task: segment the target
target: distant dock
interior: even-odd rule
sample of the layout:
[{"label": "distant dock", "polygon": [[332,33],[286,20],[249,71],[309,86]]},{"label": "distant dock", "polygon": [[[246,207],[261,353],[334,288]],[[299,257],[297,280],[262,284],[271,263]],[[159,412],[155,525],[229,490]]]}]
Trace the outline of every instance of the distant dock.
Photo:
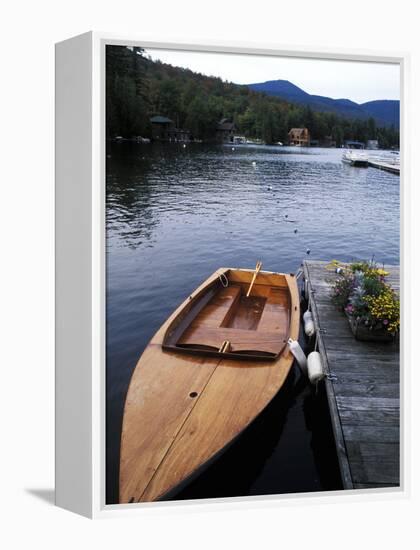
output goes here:
[{"label": "distant dock", "polygon": [[370,166],[375,168],[393,173],[399,175],[400,173],[400,165],[398,164],[388,163],[384,161],[380,160],[369,159],[368,164]]},{"label": "distant dock", "polygon": [[[344,489],[359,489],[400,486],[400,402],[400,363],[399,350],[395,344],[358,341],[354,338],[346,318],[333,304],[330,297],[331,284],[337,277],[336,273],[325,269],[327,262],[315,261],[304,261],[305,291],[314,319],[324,370],[332,375],[325,380],[327,396],[335,439],[338,458]],[[399,266],[384,266],[390,274],[386,280],[399,293]]]}]

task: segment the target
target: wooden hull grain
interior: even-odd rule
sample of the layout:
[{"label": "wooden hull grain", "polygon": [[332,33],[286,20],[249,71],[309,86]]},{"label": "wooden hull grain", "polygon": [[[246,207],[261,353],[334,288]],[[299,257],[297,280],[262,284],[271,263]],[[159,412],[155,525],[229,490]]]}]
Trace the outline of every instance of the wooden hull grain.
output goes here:
[{"label": "wooden hull grain", "polygon": [[[162,345],[168,329],[183,309],[201,292],[227,270],[221,268],[199,287],[169,318],[153,337],[139,360],[132,377],[126,399],[121,439],[119,503],[142,502],[158,500],[197,471],[241,433],[268,404],[284,383],[293,363],[293,357],[287,347],[276,360],[257,361],[193,355],[163,350]],[[295,278],[290,275],[285,275],[290,294],[290,337],[297,340],[299,331],[299,296]],[[252,271],[242,270],[236,272],[244,281],[251,280]],[[260,272],[266,277],[275,276],[266,272]]]}]

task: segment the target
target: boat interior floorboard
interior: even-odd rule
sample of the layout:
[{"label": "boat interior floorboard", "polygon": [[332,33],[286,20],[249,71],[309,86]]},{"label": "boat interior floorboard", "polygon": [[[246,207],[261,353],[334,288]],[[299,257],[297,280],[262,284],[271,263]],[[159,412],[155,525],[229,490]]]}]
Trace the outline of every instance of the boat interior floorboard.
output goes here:
[{"label": "boat interior floorboard", "polygon": [[208,347],[216,350],[220,349],[224,342],[229,341],[231,352],[258,351],[274,354],[279,353],[287,339],[290,314],[289,295],[286,288],[275,288],[268,285],[255,285],[250,296],[246,296],[247,284],[235,284],[220,290],[202,309],[190,323],[177,341],[177,346],[188,350],[195,346]]}]

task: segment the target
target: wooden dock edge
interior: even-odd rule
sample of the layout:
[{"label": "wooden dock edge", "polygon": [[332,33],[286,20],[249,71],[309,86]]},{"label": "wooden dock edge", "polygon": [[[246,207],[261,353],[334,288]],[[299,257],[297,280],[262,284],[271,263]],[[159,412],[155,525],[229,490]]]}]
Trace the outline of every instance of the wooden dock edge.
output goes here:
[{"label": "wooden dock edge", "polygon": [[[335,394],[332,383],[327,376],[325,379],[325,385],[328,404],[332,425],[341,477],[343,485],[343,489],[355,489],[351,473],[343,432],[338,410]],[[330,374],[329,364],[322,336],[322,327],[320,326],[319,317],[315,301],[313,298],[314,291],[312,287],[306,262],[304,260],[303,265],[303,272],[305,288],[305,292],[313,318],[318,342],[318,349],[321,356],[324,371],[327,375]]]},{"label": "wooden dock edge", "polygon": [[400,175],[400,168],[398,165],[394,165],[387,163],[378,161],[370,160],[368,162],[368,166],[378,169],[392,173],[396,175]]}]

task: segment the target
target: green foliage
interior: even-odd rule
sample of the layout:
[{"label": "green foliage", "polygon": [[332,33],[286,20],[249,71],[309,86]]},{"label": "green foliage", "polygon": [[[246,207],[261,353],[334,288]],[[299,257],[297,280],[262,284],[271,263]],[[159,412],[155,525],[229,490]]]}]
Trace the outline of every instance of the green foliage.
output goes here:
[{"label": "green foliage", "polygon": [[385,283],[378,277],[365,277],[364,281],[364,285],[365,293],[370,296],[377,296],[383,292],[385,285]]},{"label": "green foliage", "polygon": [[366,294],[366,290],[364,284],[364,279],[360,286],[356,286],[348,298],[346,310],[353,315],[357,317],[362,317],[367,315],[369,311],[365,300]]},{"label": "green foliage", "polygon": [[340,147],[346,139],[358,140],[378,139],[382,147],[398,146],[399,133],[393,128],[376,128],[373,118],[366,121],[341,118],[332,113],[315,112],[310,107],[287,103],[279,98],[252,91],[246,86],[238,85],[149,59],[140,48],[129,48],[122,46],[106,46],[106,101],[107,137],[119,135],[126,137],[137,135],[151,137],[149,119],[157,114],[169,117],[179,128],[188,129],[195,138],[209,140],[214,138],[217,125],[222,117],[234,121],[238,134],[260,139],[266,143],[287,142],[289,129],[293,127],[308,127],[312,139],[322,140],[329,135]]},{"label": "green foliage", "polygon": [[353,292],[355,287],[355,279],[354,274],[348,271],[343,271],[339,278],[335,282],[333,286],[332,291],[331,297],[334,304],[338,307],[342,309],[347,305],[350,296]]},{"label": "green foliage", "polygon": [[351,263],[350,266],[351,271],[354,273],[358,271],[364,273],[368,271],[370,267],[370,263],[368,261],[362,260],[364,261],[355,262]]},{"label": "green foliage", "polygon": [[390,274],[383,269],[378,267],[376,263],[372,260],[373,261],[366,261],[352,262],[350,265],[350,270],[354,273],[358,273],[362,274],[364,278],[368,278],[376,280],[377,279],[383,280],[384,276]]},{"label": "green foliage", "polygon": [[126,136],[146,134],[149,130],[149,93],[141,60],[141,50],[135,47],[132,51],[123,47],[108,47],[106,59],[106,103],[107,131],[108,135],[121,135]]}]

